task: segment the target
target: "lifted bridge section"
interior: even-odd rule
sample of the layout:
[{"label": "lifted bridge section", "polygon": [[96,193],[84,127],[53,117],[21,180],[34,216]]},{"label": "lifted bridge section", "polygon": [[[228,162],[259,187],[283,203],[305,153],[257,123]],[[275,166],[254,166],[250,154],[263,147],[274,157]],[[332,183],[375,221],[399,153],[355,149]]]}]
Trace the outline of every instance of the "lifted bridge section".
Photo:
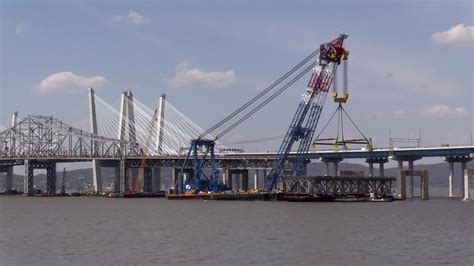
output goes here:
[{"label": "lifted bridge section", "polygon": [[355,177],[339,176],[335,177],[331,176],[288,176],[283,178],[283,182],[285,193],[294,194],[309,195],[314,197],[323,196],[333,196],[337,197],[354,195],[355,196],[369,196],[372,192],[374,196],[387,196],[391,195],[392,188],[392,184],[396,179],[393,177]]}]

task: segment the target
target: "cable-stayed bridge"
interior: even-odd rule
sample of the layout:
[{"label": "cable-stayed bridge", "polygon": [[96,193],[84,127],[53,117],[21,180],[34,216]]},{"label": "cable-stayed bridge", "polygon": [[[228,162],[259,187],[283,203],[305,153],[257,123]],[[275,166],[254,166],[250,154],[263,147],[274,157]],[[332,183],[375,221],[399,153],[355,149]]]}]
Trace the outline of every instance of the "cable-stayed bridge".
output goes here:
[{"label": "cable-stayed bridge", "polygon": [[[12,117],[12,124],[9,128],[0,124],[0,171],[7,174],[6,191],[10,190],[12,185],[13,167],[17,165],[25,165],[24,192],[31,195],[34,187],[34,169],[47,169],[47,193],[56,194],[56,163],[88,161],[93,161],[95,191],[102,191],[101,167],[115,167],[115,191],[122,192],[129,190],[148,192],[157,192],[163,189],[161,185],[161,167],[172,167],[173,180],[176,180],[179,169],[184,163],[185,155],[189,148],[189,141],[205,131],[171,104],[163,95],[159,98],[157,106],[150,108],[141,102],[129,91],[122,93],[119,107],[115,108],[99,97],[90,88],[89,100],[90,132],[73,127],[68,124],[53,117],[32,115],[19,119],[16,112]],[[443,157],[448,161],[451,171],[448,177],[453,178],[453,164],[459,162],[464,171],[467,162],[474,158],[474,146],[454,147],[409,148],[401,149],[393,148],[367,150],[363,149],[351,150],[309,151],[307,160],[318,159],[326,164],[326,175],[338,175],[338,163],[344,159],[354,158],[365,159],[370,167],[370,176],[374,176],[373,165],[380,164],[379,176],[384,176],[383,166],[390,159],[399,161],[399,165],[403,170],[403,162],[408,162],[409,168],[413,169],[413,162],[423,157]],[[258,171],[253,183],[256,188],[266,177],[266,170],[270,168],[275,158],[275,152],[258,153],[234,152],[218,141],[216,147],[216,157],[227,184],[232,183],[232,176],[239,180],[241,189],[248,189],[248,169],[261,169],[264,171]],[[194,170],[190,163],[185,169],[185,175],[192,176]],[[293,157],[291,152],[287,164],[291,167]],[[134,173],[130,169],[140,169]],[[214,138],[208,134],[207,138]]]}]

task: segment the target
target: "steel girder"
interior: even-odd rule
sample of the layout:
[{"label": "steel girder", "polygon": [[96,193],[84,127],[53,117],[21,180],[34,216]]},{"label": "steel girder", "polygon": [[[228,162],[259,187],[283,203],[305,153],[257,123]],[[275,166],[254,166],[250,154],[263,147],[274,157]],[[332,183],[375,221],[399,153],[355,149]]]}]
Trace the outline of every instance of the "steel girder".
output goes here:
[{"label": "steel girder", "polygon": [[303,194],[307,194],[315,196],[326,195],[338,196],[341,195],[368,195],[371,193],[382,196],[391,194],[392,184],[396,179],[392,177],[388,178],[376,177],[341,177],[319,176],[315,177],[301,176],[289,176],[283,178],[284,188],[287,193]]},{"label": "steel girder", "polygon": [[90,158],[94,159],[107,158],[120,158],[126,156],[138,155],[138,145],[124,141],[99,136],[70,126],[55,118],[46,116],[30,116],[25,118],[12,127],[0,132],[0,159],[19,158],[44,159],[79,159]]}]

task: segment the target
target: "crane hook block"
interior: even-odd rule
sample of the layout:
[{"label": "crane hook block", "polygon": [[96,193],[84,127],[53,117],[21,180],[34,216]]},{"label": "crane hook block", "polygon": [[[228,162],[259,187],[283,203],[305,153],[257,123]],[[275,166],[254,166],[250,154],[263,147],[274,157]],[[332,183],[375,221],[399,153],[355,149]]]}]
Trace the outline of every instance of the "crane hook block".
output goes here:
[{"label": "crane hook block", "polygon": [[343,96],[339,97],[339,96],[337,92],[333,92],[332,97],[333,95],[334,102],[339,103],[346,103],[349,97],[349,94],[348,93],[344,93]]}]

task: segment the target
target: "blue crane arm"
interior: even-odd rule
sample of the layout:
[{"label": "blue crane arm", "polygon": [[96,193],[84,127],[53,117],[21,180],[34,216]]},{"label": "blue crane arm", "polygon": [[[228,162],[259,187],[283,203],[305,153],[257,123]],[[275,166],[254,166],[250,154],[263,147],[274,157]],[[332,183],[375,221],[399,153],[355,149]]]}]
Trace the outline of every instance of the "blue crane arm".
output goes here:
[{"label": "blue crane arm", "polygon": [[347,59],[347,53],[342,47],[343,41],[348,35],[342,35],[333,42],[321,45],[320,51],[320,56],[312,73],[310,80],[284,138],[278,151],[271,170],[269,174],[266,186],[266,191],[272,191],[276,186],[288,156],[294,144],[299,141],[299,144],[292,170],[292,175],[300,175],[308,151],[323,108],[326,97],[333,80],[336,70],[342,59]]}]

